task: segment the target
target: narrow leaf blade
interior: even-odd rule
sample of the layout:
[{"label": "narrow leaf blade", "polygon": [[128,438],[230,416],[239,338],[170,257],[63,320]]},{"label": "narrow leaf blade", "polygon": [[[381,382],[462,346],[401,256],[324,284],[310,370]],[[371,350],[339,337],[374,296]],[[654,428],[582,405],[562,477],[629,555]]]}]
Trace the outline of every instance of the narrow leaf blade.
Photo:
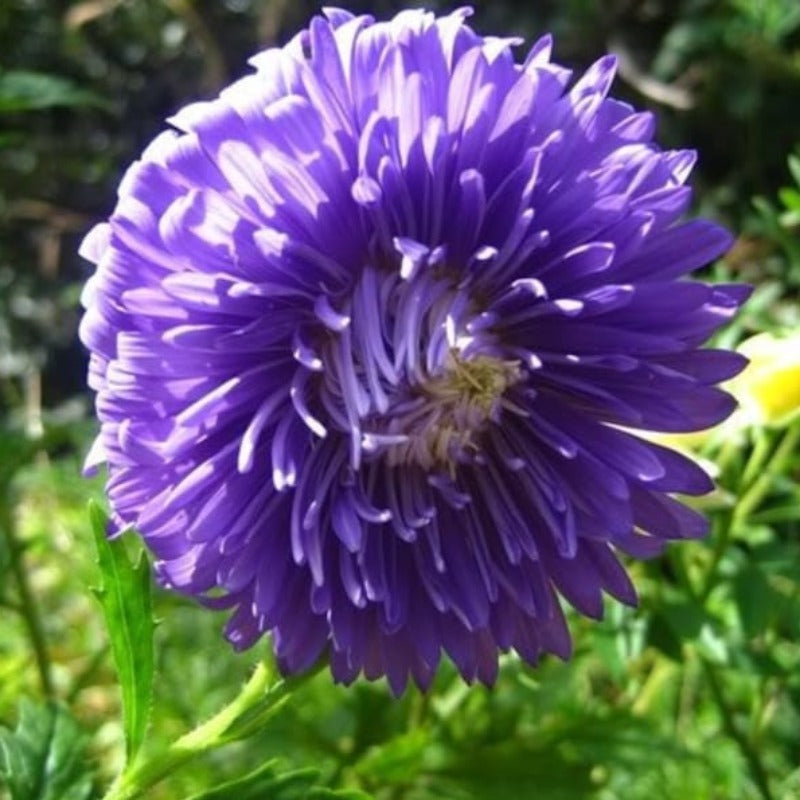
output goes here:
[{"label": "narrow leaf blade", "polygon": [[144,739],[150,715],[154,675],[154,638],[155,623],[152,610],[152,588],[148,561],[143,552],[136,564],[130,561],[123,542],[118,539],[110,540],[106,534],[108,519],[98,504],[91,503],[89,509],[91,524],[95,540],[102,583],[95,593],[102,607],[121,690],[122,697],[127,758],[129,762],[135,757]]}]

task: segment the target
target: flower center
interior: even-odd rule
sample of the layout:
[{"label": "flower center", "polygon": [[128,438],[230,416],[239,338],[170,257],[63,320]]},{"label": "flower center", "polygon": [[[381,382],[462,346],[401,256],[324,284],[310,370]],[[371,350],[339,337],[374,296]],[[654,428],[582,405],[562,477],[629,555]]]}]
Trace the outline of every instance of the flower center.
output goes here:
[{"label": "flower center", "polygon": [[[372,421],[365,421],[366,444],[375,443],[375,448],[390,466],[415,464],[428,471],[446,468],[452,473],[458,464],[480,459],[480,434],[490,421],[497,421],[503,407],[512,407],[504,397],[506,390],[522,378],[519,363],[485,355],[464,359],[454,347],[449,351],[444,369],[414,386],[408,399],[399,402],[386,414]],[[375,432],[366,432],[373,427]]]},{"label": "flower center", "polygon": [[[324,436],[332,428],[350,438],[350,466],[356,471],[363,462],[382,461],[390,466],[415,465],[427,471],[454,471],[459,464],[481,463],[481,435],[506,409],[518,412],[507,392],[525,377],[521,362],[508,359],[502,342],[481,317],[480,304],[463,283],[458,283],[441,266],[428,264],[406,272],[366,268],[350,297],[341,301],[338,312],[321,303],[315,310],[322,324],[319,340],[308,348],[320,354],[312,358],[299,346],[296,357],[305,365],[292,397],[300,416],[314,433]],[[306,369],[317,372],[306,396]]]}]

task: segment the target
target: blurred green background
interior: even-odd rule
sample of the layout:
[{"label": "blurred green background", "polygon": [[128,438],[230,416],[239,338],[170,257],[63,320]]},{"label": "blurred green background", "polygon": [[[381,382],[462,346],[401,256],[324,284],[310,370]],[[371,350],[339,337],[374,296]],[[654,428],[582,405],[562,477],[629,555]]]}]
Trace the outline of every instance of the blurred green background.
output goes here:
[{"label": "blurred green background", "polygon": [[[563,800],[800,799],[800,490],[798,486],[798,422],[790,413],[690,443],[718,476],[719,489],[703,502],[715,525],[709,541],[675,547],[659,561],[632,567],[643,605],[633,612],[609,601],[601,624],[571,618],[576,654],[568,665],[549,658],[535,671],[506,656],[496,689],[465,688],[448,666],[426,697],[413,690],[395,702],[383,684],[332,687],[326,672],[304,687],[261,734],[170,777],[151,797],[182,799],[279,756],[286,767],[315,766],[322,786],[359,788],[378,800]],[[246,59],[264,45],[281,44],[305,24],[318,5],[307,0],[81,0],[0,0],[0,614],[0,724],[14,728],[22,699],[58,701],[83,733],[61,789],[29,796],[57,800],[98,797],[123,759],[118,690],[98,607],[88,588],[98,582],[85,502],[102,494],[102,480],[81,480],[80,464],[92,435],[91,400],[84,388],[85,356],[76,338],[80,289],[91,268],[75,254],[86,229],[111,211],[121,173],[180,105],[211,95],[247,70]],[[475,3],[474,27],[484,34],[556,35],[555,59],[579,70],[609,50],[621,57],[614,95],[656,112],[663,146],[697,148],[695,210],[726,224],[739,235],[733,250],[709,272],[715,280],[745,280],[757,286],[753,301],[721,341],[729,347],[760,331],[783,335],[800,330],[800,160],[789,157],[800,142],[800,1],[788,0],[494,0]],[[169,742],[229,700],[267,646],[236,657],[221,640],[222,617],[157,592],[157,679],[149,751]],[[800,339],[773,391],[800,398]],[[350,10],[386,17],[408,4],[380,0],[349,3]],[[263,797],[301,798],[303,787],[277,790]],[[432,11],[454,7],[431,1]]]}]

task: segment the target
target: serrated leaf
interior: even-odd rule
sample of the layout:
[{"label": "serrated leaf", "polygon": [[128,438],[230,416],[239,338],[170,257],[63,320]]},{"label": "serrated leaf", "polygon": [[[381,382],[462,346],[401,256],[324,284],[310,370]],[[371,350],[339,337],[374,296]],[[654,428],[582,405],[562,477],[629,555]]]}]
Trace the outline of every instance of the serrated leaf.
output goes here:
[{"label": "serrated leaf", "polygon": [[42,109],[60,106],[91,106],[102,107],[108,105],[107,101],[94,93],[79,87],[71,81],[58,75],[22,70],[11,70],[0,74],[0,112],[16,112]]},{"label": "serrated leaf", "polygon": [[85,737],[78,725],[66,710],[54,704],[38,705],[25,699],[20,702],[20,717],[15,732],[0,728],[0,783],[4,783],[10,793],[11,800],[87,800],[92,792],[92,778],[84,759]]},{"label": "serrated leaf", "polygon": [[119,539],[109,540],[106,534],[108,517],[94,501],[88,508],[97,551],[102,583],[95,593],[102,607],[114,660],[117,670],[122,696],[126,753],[129,762],[134,758],[143,741],[148,723],[151,707],[155,660],[153,639],[155,627],[152,609],[152,592],[149,565],[144,552],[135,564],[130,561],[123,542]]}]

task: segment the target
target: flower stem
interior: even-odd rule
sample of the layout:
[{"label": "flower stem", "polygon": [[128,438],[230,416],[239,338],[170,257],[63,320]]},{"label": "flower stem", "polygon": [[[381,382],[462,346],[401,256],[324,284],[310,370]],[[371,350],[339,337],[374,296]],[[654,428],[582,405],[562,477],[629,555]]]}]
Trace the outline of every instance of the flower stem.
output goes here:
[{"label": "flower stem", "polygon": [[775,437],[771,436],[769,430],[762,428],[756,428],[751,435],[754,439],[753,448],[741,474],[740,486],[744,487],[749,486],[757,477],[761,472],[767,460],[774,441]]},{"label": "flower stem", "polygon": [[159,753],[135,761],[126,768],[113,783],[103,800],[133,800],[143,796],[146,791],[182,766],[209,751],[246,737],[255,732],[268,717],[282,706],[294,689],[314,675],[319,669],[313,669],[303,675],[291,678],[279,678],[273,666],[262,662],[257,667],[238,695],[218,713],[183,736]]},{"label": "flower stem", "polygon": [[746,489],[744,494],[734,508],[732,516],[732,527],[745,520],[764,498],[771,487],[774,478],[784,470],[788,461],[794,454],[800,439],[800,422],[797,422],[788,429],[768,465],[762,470],[757,478]]},{"label": "flower stem", "polygon": [[23,546],[16,536],[15,525],[7,486],[0,486],[0,530],[5,538],[8,552],[8,566],[17,586],[20,602],[15,607],[24,622],[32,648],[42,690],[45,697],[50,699],[56,696],[52,680],[50,663],[42,620],[37,602],[29,581],[23,558]]},{"label": "flower stem", "polygon": [[[775,478],[785,470],[800,441],[800,421],[787,430],[770,459],[771,438],[764,434],[757,439],[752,453],[744,470],[740,488],[740,498],[731,511],[715,527],[715,548],[698,597],[690,585],[686,584],[689,593],[699,604],[704,605],[715,584],[717,571],[733,531],[746,520],[764,499],[772,487]],[[773,800],[768,773],[753,742],[736,724],[733,710],[728,703],[722,681],[715,666],[701,655],[700,661],[715,704],[719,712],[725,732],[738,746],[749,767],[752,778],[763,800]]]},{"label": "flower stem", "polygon": [[800,440],[800,421],[789,428],[767,464],[769,449],[766,445],[769,439],[763,438],[758,442],[745,470],[751,481],[743,480],[740,498],[730,513],[715,532],[715,545],[710,564],[706,573],[700,600],[704,602],[714,587],[718,567],[728,545],[733,531],[750,516],[762,501],[771,488],[775,477],[783,472],[789,460],[794,454]]}]

